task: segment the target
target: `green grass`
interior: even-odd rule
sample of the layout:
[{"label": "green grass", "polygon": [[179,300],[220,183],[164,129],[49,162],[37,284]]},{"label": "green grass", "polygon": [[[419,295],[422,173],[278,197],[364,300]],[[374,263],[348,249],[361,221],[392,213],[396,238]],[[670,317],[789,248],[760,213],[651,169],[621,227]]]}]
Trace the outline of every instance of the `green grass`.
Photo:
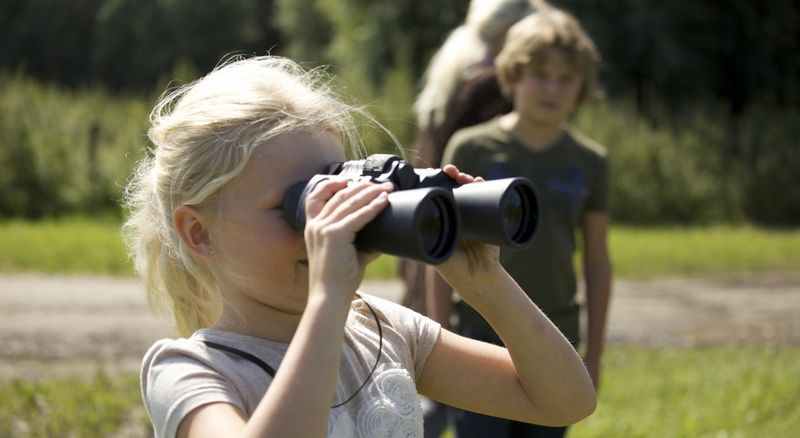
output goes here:
[{"label": "green grass", "polygon": [[[618,226],[611,229],[609,236],[609,250],[616,276],[624,278],[648,278],[674,276],[695,276],[740,273],[777,272],[797,272],[800,265],[800,229],[772,230],[746,226],[720,226],[676,228],[647,228]],[[383,256],[367,268],[368,278],[386,278],[397,273],[397,260],[389,256]],[[576,267],[580,270],[580,256],[576,254]]]},{"label": "green grass", "polygon": [[88,273],[111,275],[132,275],[133,271],[127,257],[121,236],[119,223],[112,220],[94,220],[82,218],[71,218],[60,220],[48,220],[37,222],[31,222],[15,220],[0,223],[0,272]]},{"label": "green grass", "polygon": [[745,226],[713,226],[709,227],[679,228],[637,228],[619,227],[612,229],[609,240],[610,250],[616,276],[624,277],[689,276],[712,274],[776,271],[796,272],[800,266],[800,229],[788,230],[771,230]]},{"label": "green grass", "polygon": [[[606,352],[598,409],[593,415],[570,429],[570,438],[602,437],[777,437],[790,436],[800,429],[800,347],[718,347],[659,349],[647,347],[610,346]],[[0,378],[0,437],[115,436],[146,437],[152,433],[140,399],[136,372],[107,373],[98,371],[91,375],[27,378]]]},{"label": "green grass", "polygon": [[604,371],[598,408],[594,415],[573,427],[569,438],[598,437],[721,437],[789,436],[800,431],[800,349],[795,347],[719,347],[700,349],[662,349],[627,347],[612,347],[608,351],[604,364]]},{"label": "green grass", "polygon": [[[763,272],[776,271],[795,272],[800,264],[800,229],[772,230],[746,226],[722,226],[675,228],[640,228],[617,226],[610,231],[609,243],[615,275],[626,278],[642,278],[670,276],[696,276],[714,274]],[[37,222],[13,221],[0,222],[0,272],[92,273],[107,275],[132,275],[132,269],[126,257],[117,222],[112,220],[94,220],[81,218]],[[372,280],[397,278],[397,259],[390,256],[382,256],[367,268],[366,278]]]},{"label": "green grass", "polygon": [[[795,436],[800,427],[800,347],[722,347],[687,349],[659,349],[640,347],[610,347],[606,353],[597,411],[593,415],[569,429],[568,438],[621,437],[629,438],[648,437],[693,437],[780,437]],[[441,437],[452,438],[453,432],[449,429]]]},{"label": "green grass", "polygon": [[147,436],[153,433],[141,401],[137,374],[131,372],[108,374],[100,370],[90,376],[66,376],[42,378],[17,378],[0,380],[0,437],[97,437],[120,436],[124,430],[126,436]]}]

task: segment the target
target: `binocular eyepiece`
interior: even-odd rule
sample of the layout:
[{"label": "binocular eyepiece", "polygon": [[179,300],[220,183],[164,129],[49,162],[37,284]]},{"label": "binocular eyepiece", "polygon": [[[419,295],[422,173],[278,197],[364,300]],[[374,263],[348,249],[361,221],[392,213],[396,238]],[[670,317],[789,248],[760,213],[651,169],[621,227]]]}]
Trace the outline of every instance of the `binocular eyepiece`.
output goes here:
[{"label": "binocular eyepiece", "polygon": [[395,190],[388,195],[389,203],[380,214],[357,234],[355,244],[361,250],[380,252],[433,264],[442,263],[450,257],[462,235],[470,239],[513,248],[525,248],[532,242],[538,224],[539,202],[533,184],[526,178],[508,178],[458,186],[442,169],[416,169],[399,157],[387,154],[373,154],[364,159],[331,164],[325,174],[317,174],[307,182],[296,184],[288,189],[283,206],[288,222],[296,229],[302,231],[305,226],[305,198],[318,183],[337,175],[357,181],[364,180],[380,183],[393,182]]}]

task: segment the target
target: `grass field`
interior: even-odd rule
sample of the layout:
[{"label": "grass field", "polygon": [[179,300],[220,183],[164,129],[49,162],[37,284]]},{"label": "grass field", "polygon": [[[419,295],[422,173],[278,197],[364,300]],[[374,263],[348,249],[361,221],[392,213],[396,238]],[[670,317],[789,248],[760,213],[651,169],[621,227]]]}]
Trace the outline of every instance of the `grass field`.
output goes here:
[{"label": "grass field", "polygon": [[[684,228],[641,228],[618,226],[611,229],[609,240],[610,249],[616,276],[628,278],[644,278],[662,276],[692,276],[712,274],[776,271],[795,271],[800,265],[800,229],[773,230],[744,226],[719,226]],[[17,221],[0,222],[0,272],[97,273],[107,275],[132,275],[130,264],[126,257],[117,222],[73,218],[56,221],[29,222]],[[367,268],[367,279],[388,279],[397,277],[397,260],[389,256],[382,256]]]},{"label": "grass field", "polygon": [[121,236],[119,223],[112,220],[93,220],[81,218],[32,222],[14,220],[0,223],[0,272],[86,273],[94,273],[108,275],[132,275],[132,268],[126,256],[126,252]]},{"label": "grass field", "polygon": [[570,438],[590,437],[785,437],[800,431],[800,349],[763,347],[687,349],[657,349],[626,347],[610,349],[604,363],[604,382],[601,387],[599,407],[593,416],[574,427]]},{"label": "grass field", "polygon": [[[612,347],[607,350],[599,404],[595,415],[571,428],[570,438],[607,437],[788,437],[800,430],[800,347],[729,347],[658,349],[646,347]],[[0,437],[42,437],[71,436],[90,437],[113,436],[150,437],[149,423],[140,401],[137,377],[134,373],[109,374],[99,370],[90,376],[0,380]]]},{"label": "grass field", "polygon": [[138,388],[138,376],[134,373],[108,373],[98,369],[92,376],[62,376],[54,378],[20,378],[0,380],[0,437],[79,437],[146,436],[151,435],[149,421],[141,401]]}]

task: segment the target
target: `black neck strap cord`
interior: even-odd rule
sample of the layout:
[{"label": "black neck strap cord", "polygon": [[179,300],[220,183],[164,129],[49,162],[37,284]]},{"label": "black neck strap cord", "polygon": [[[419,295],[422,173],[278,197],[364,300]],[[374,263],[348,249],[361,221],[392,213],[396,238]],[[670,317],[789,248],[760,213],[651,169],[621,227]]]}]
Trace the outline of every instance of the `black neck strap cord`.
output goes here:
[{"label": "black neck strap cord", "polygon": [[[356,294],[368,308],[372,314],[377,326],[379,337],[379,350],[374,364],[369,374],[357,390],[349,397],[344,401],[338,404],[331,406],[331,409],[340,407],[351,401],[366,385],[374,373],[382,355],[382,347],[383,343],[382,332],[382,328],[378,317],[375,311],[369,303],[359,294]],[[271,378],[275,378],[276,370],[264,361],[253,355],[244,351],[225,345],[209,341],[202,341],[206,346],[239,356],[254,363],[267,373]]]}]

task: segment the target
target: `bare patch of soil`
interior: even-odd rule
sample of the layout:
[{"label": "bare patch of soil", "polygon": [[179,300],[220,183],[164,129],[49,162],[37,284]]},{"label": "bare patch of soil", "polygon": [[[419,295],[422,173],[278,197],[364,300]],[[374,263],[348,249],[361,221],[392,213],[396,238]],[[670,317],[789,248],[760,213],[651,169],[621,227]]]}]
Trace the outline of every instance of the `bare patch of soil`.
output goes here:
[{"label": "bare patch of soil", "polygon": [[800,274],[758,274],[692,279],[683,278],[616,282],[609,316],[608,343],[627,343],[651,345],[754,345],[775,344],[800,346]]},{"label": "bare patch of soil", "polygon": [[[0,346],[0,374],[8,367],[17,368],[25,364],[57,361],[66,367],[71,363],[104,363],[114,366],[135,368],[149,345],[158,338],[172,336],[168,324],[150,313],[145,303],[144,292],[138,280],[84,276],[48,276],[30,275],[0,275]],[[756,274],[694,279],[616,280],[609,317],[608,340],[610,344],[669,345],[769,344],[800,345],[800,274]],[[369,282],[362,287],[365,292],[396,300],[402,291],[398,282]]]}]

